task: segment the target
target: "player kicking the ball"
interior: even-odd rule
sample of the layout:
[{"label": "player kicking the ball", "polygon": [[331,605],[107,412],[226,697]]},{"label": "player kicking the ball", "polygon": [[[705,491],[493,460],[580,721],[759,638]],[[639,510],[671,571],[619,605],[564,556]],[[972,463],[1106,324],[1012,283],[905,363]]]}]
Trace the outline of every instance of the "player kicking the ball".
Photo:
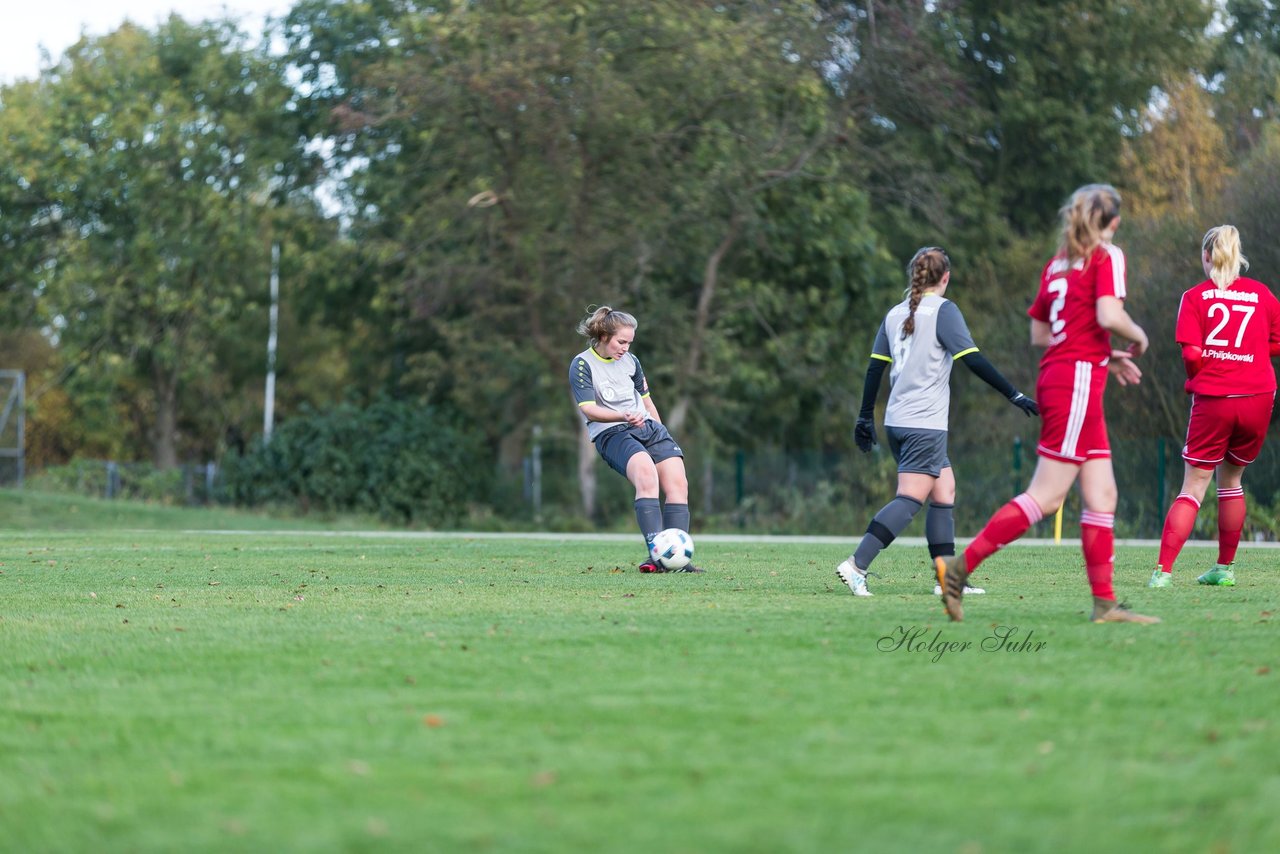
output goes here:
[{"label": "player kicking the ball", "polygon": [[[1117,603],[1112,584],[1114,565],[1114,515],[1117,493],[1103,409],[1103,392],[1110,372],[1124,385],[1140,381],[1141,373],[1130,357],[1141,355],[1148,347],[1148,335],[1125,311],[1126,286],[1124,253],[1111,242],[1120,222],[1120,194],[1111,186],[1094,184],[1077,189],[1061,212],[1063,234],[1060,249],[1044,268],[1038,293],[1029,310],[1032,344],[1044,348],[1036,389],[1042,417],[1037,466],[1027,490],[999,509],[959,557],[935,560],[945,611],[955,622],[963,619],[962,601],[967,577],[984,559],[1019,537],[1044,516],[1055,512],[1079,477],[1084,508],[1081,517],[1081,539],[1088,578],[1093,594],[1093,622],[1156,623],[1159,619],[1134,613]],[[1133,342],[1128,351],[1111,350],[1111,334]]]},{"label": "player kicking the ball", "polygon": [[[634,316],[603,305],[586,316],[578,325],[578,333],[590,339],[590,346],[572,359],[569,369],[570,388],[592,443],[609,466],[627,478],[635,488],[635,514],[649,554],[639,566],[641,572],[652,573],[668,571],[652,557],[651,547],[654,536],[664,529],[675,528],[688,533],[690,520],[687,477],[681,448],[662,424],[638,359],[629,352],[638,325]],[[690,563],[674,572],[703,572]],[[660,506],[659,493],[666,497],[665,504]]]},{"label": "player kicking the ball", "polygon": [[1219,552],[1217,565],[1196,580],[1205,585],[1235,586],[1233,563],[1247,511],[1241,479],[1246,466],[1256,458],[1264,442],[1271,417],[1277,383],[1270,357],[1280,355],[1280,303],[1266,285],[1238,274],[1249,266],[1241,251],[1239,235],[1235,226],[1223,225],[1210,229],[1202,240],[1201,265],[1209,279],[1182,294],[1176,329],[1188,378],[1184,389],[1193,396],[1184,454],[1185,472],[1181,490],[1166,515],[1157,563],[1148,586],[1158,589],[1171,586],[1173,565],[1191,531],[1212,474],[1217,473]]},{"label": "player kicking the ball", "polygon": [[[874,515],[854,554],[837,567],[836,574],[856,596],[871,596],[865,577],[873,559],[905,529],[927,500],[926,531],[931,559],[954,555],[954,524],[955,478],[947,453],[949,385],[953,362],[960,361],[1030,417],[1038,412],[1035,401],[1018,392],[977,349],[958,306],[944,297],[951,279],[950,260],[940,247],[925,247],[916,252],[907,268],[909,284],[905,300],[890,310],[878,330],[865,380],[861,408],[854,433],[859,448],[868,453],[876,442],[873,413],[882,375],[888,365],[891,387],[884,423],[889,446],[898,464],[897,496]],[[968,587],[968,593],[981,594],[983,589]]]}]

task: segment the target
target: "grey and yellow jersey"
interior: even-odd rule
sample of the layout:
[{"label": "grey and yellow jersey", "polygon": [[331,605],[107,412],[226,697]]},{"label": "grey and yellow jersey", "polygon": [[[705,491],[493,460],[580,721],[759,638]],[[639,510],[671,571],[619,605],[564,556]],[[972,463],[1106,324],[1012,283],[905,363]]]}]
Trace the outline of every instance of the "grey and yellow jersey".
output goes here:
[{"label": "grey and yellow jersey", "polygon": [[891,309],[880,326],[873,347],[872,358],[890,362],[890,393],[884,421],[886,427],[947,430],[951,372],[954,361],[977,349],[960,310],[953,302],[935,294],[925,294],[916,309],[914,334],[902,337],[902,327],[908,315],[909,306],[906,300]]},{"label": "grey and yellow jersey", "polygon": [[[647,383],[639,360],[629,352],[617,360],[602,357],[590,347],[573,358],[569,368],[569,379],[572,396],[578,406],[593,403],[619,413],[637,411],[649,417],[644,401],[649,394]],[[584,416],[589,438],[593,440],[603,431],[618,426],[621,422],[593,422]]]}]

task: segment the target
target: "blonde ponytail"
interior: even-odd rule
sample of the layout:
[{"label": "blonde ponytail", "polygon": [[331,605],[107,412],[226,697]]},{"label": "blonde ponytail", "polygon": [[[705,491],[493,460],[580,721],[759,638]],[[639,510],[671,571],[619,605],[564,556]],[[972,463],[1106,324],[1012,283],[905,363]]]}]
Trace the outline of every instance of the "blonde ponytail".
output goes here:
[{"label": "blonde ponytail", "polygon": [[1210,229],[1204,236],[1202,243],[1202,256],[1208,253],[1211,270],[1210,277],[1219,289],[1227,289],[1239,277],[1241,269],[1248,269],[1249,263],[1242,253],[1238,230],[1233,225],[1221,225]]},{"label": "blonde ponytail", "polygon": [[1090,184],[1077,189],[1059,212],[1062,223],[1062,233],[1059,252],[1069,263],[1088,259],[1096,248],[1104,242],[1103,233],[1120,214],[1121,200],[1119,192],[1109,184]]}]

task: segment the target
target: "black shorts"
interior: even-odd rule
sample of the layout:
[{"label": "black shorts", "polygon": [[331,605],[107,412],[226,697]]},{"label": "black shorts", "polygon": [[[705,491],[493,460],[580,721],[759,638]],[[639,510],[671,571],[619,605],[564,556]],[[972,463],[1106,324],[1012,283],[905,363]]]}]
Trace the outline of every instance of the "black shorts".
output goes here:
[{"label": "black shorts", "polygon": [[650,418],[640,427],[622,425],[610,429],[598,435],[594,441],[598,451],[610,467],[626,477],[628,461],[637,453],[647,453],[655,463],[676,457],[683,457],[683,452],[664,426]]},{"label": "black shorts", "polygon": [[898,464],[898,473],[922,473],[938,478],[942,469],[951,466],[947,454],[947,431],[915,428],[902,428],[886,426],[885,430],[890,450]]}]

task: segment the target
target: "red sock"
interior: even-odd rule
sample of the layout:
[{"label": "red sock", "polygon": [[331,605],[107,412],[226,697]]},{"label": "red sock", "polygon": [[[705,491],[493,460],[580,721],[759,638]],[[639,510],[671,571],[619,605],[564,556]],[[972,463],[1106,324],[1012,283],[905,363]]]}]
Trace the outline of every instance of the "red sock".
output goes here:
[{"label": "red sock", "polygon": [[1180,493],[1168,510],[1164,523],[1157,563],[1167,572],[1171,572],[1175,561],[1193,529],[1200,502],[1187,493]]},{"label": "red sock", "polygon": [[1081,533],[1082,545],[1088,578],[1094,597],[1110,600],[1116,599],[1112,584],[1114,562],[1114,514],[1085,510],[1081,516]]},{"label": "red sock", "polygon": [[1042,518],[1043,514],[1038,504],[1027,493],[1022,493],[997,510],[984,527],[964,551],[965,565],[970,573],[984,560],[999,549],[1023,535],[1031,526]]},{"label": "red sock", "polygon": [[1234,560],[1240,539],[1246,515],[1246,503],[1242,487],[1222,489],[1218,491],[1219,564],[1228,565]]}]

